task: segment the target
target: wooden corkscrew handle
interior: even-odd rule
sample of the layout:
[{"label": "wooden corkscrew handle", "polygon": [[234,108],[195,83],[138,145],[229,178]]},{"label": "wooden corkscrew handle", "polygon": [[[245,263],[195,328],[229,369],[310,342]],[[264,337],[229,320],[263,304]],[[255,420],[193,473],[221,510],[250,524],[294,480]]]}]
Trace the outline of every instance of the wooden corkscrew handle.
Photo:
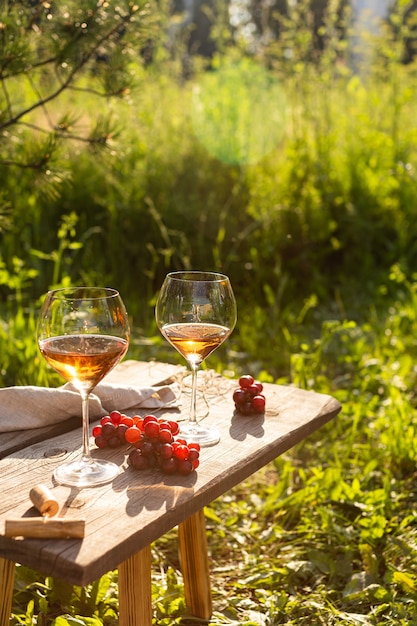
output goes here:
[{"label": "wooden corkscrew handle", "polygon": [[14,537],[54,539],[68,539],[73,538],[82,539],[85,534],[85,519],[79,519],[56,517],[60,508],[58,500],[55,498],[49,488],[41,484],[34,487],[30,490],[29,496],[32,503],[41,514],[43,518],[35,517],[26,517],[9,519],[5,520],[5,536],[10,537]]}]

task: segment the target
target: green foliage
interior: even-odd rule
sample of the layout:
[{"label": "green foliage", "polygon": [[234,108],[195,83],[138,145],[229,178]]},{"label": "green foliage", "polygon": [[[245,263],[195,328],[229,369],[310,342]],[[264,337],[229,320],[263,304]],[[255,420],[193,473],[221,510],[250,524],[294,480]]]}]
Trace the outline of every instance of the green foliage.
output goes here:
[{"label": "green foliage", "polygon": [[49,577],[45,577],[34,571],[19,565],[16,567],[15,598],[11,624],[25,623],[41,623],[48,616],[49,622],[55,626],[60,626],[82,624],[88,625],[117,624],[117,573],[109,573],[87,587],[77,587]]},{"label": "green foliage", "polygon": [[212,72],[205,74],[194,88],[192,116],[193,128],[197,137],[207,150],[223,163],[243,165],[257,162],[280,144],[284,132],[286,119],[286,106],[283,88],[273,75],[258,64],[245,58],[228,64],[222,63],[219,68],[214,67]]},{"label": "green foliage", "polygon": [[[82,247],[66,250],[62,262],[72,282],[94,280],[104,275],[123,292],[140,326],[150,323],[154,294],[168,269],[186,267],[218,268],[230,274],[234,285],[262,309],[270,307],[271,299],[295,302],[299,312],[313,297],[327,306],[332,299],[342,306],[354,296],[357,268],[361,267],[363,297],[373,298],[376,286],[398,259],[411,268],[415,260],[415,221],[412,216],[416,193],[413,166],[416,146],[414,65],[402,66],[397,61],[369,66],[367,74],[355,75],[349,70],[342,43],[329,38],[324,53],[309,64],[309,55],[292,39],[300,35],[298,14],[285,22],[283,35],[288,61],[272,48],[264,53],[272,70],[243,59],[243,81],[239,82],[236,54],[216,57],[211,75],[196,73],[186,82],[181,81],[175,61],[162,70],[157,53],[155,63],[145,68],[130,56],[129,71],[131,90],[115,105],[96,100],[101,77],[93,73],[78,76],[79,91],[64,92],[59,102],[50,103],[54,114],[61,115],[68,140],[71,135],[67,127],[77,123],[79,115],[68,116],[67,108],[83,112],[82,125],[97,124],[101,130],[96,135],[105,137],[105,151],[87,151],[80,142],[42,144],[41,150],[52,154],[57,166],[40,179],[37,173],[21,172],[18,186],[9,169],[4,171],[4,201],[13,208],[13,230],[2,231],[2,255],[9,268],[10,259],[17,256],[38,271],[31,290],[32,300],[55,282],[47,256],[57,249],[56,235],[63,216],[76,213],[74,246],[82,242]],[[270,83],[269,102],[264,107],[263,140],[276,138],[265,157],[250,165],[236,153],[231,165],[209,154],[202,119],[218,125],[217,137],[230,137],[229,152],[259,152],[259,132],[254,137],[248,112],[253,111],[253,93],[247,88],[252,67],[254,77]],[[216,108],[198,114],[196,97],[210,80],[215,83]],[[38,151],[39,141],[24,139],[28,150]],[[285,135],[280,144],[278,140],[285,121]]]}]

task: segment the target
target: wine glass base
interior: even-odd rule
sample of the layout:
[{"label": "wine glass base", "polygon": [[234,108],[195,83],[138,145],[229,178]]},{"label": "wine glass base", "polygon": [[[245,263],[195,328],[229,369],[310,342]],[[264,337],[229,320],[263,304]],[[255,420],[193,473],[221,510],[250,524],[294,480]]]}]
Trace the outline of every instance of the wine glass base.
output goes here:
[{"label": "wine glass base", "polygon": [[60,466],[55,469],[53,476],[57,482],[64,485],[80,487],[89,487],[96,486],[110,482],[119,474],[119,467],[114,463],[103,460],[93,460],[89,461],[81,460],[77,460]]},{"label": "wine glass base", "polygon": [[207,447],[215,445],[220,442],[220,433],[216,428],[210,427],[204,427],[198,424],[188,423],[180,426],[180,436],[182,436],[186,439],[188,443],[192,442],[197,443],[202,447]]}]

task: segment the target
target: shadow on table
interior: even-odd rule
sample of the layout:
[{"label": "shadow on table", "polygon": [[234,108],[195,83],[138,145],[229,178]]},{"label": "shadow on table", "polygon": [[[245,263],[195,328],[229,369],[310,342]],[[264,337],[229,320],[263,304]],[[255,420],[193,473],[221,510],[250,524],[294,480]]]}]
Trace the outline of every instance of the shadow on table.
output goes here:
[{"label": "shadow on table", "polygon": [[[126,514],[131,517],[139,515],[143,510],[156,511],[163,509],[167,511],[179,505],[182,500],[188,501],[194,492],[194,486],[197,479],[197,474],[195,471],[187,476],[176,475],[166,476],[155,470],[136,471],[136,472],[126,489],[125,477],[120,480],[124,482],[128,499],[126,506]],[[114,489],[118,490],[117,477],[113,484]]]},{"label": "shadow on table", "polygon": [[250,436],[256,438],[262,438],[264,434],[263,424],[265,419],[265,414],[251,415],[243,415],[235,410],[232,416],[231,423],[229,430],[229,433],[232,438],[239,441],[243,441],[246,437]]}]

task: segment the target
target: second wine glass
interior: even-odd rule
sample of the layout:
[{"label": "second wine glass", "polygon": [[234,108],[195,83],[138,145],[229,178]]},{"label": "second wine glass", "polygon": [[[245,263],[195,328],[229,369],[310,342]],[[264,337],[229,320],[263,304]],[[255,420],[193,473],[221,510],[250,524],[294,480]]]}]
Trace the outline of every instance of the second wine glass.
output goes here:
[{"label": "second wine glass", "polygon": [[181,427],[181,433],[190,441],[196,442],[203,446],[215,445],[220,439],[220,434],[216,428],[202,425],[197,419],[197,371],[204,360],[229,337],[236,323],[237,318],[236,303],[229,278],[221,273],[196,271],[170,272],[166,277],[159,294],[155,310],[156,322],[163,336],[176,348],[189,364],[192,374],[191,410],[188,423]]}]

